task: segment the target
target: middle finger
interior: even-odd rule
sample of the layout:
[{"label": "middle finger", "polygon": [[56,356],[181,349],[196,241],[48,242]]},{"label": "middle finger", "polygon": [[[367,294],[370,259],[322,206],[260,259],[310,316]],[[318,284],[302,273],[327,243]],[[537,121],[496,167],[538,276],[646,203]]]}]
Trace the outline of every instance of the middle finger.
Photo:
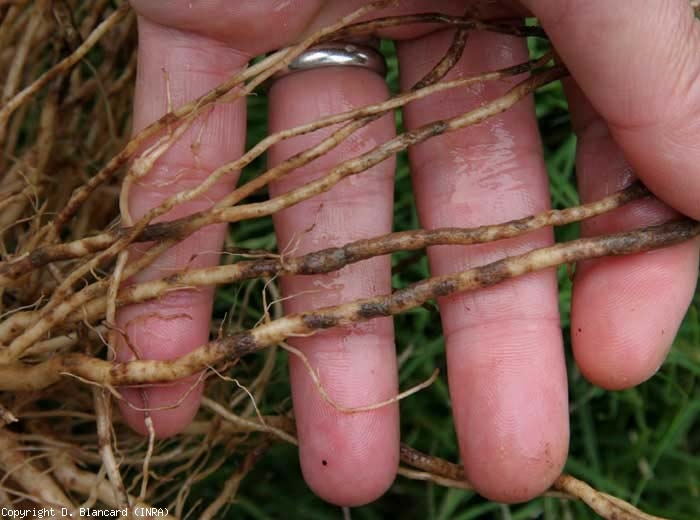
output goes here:
[{"label": "middle finger", "polygon": [[[306,480],[316,493],[330,502],[343,505],[358,505],[378,498],[393,481],[398,463],[398,407],[393,404],[371,411],[349,414],[339,411],[323,400],[307,369],[299,359],[290,355],[290,373],[302,468]],[[281,251],[297,255],[387,233],[391,230],[394,160],[387,160],[360,174],[346,178],[328,191],[275,214],[274,220]],[[330,397],[343,407],[360,407],[381,402],[396,394],[397,383],[396,360],[391,319],[383,318],[355,326],[332,329],[307,338],[295,338],[291,343],[302,349]],[[333,67],[295,73],[275,81],[270,92],[270,131],[274,132],[355,107],[380,102],[388,96],[387,84],[376,72],[348,67]],[[388,255],[349,265],[336,273],[314,276],[289,276],[282,279],[286,312],[300,312],[390,292],[390,267]],[[391,138],[395,130],[392,116],[386,116],[357,132],[329,153],[292,173],[271,186],[271,195],[279,195],[324,175],[335,165],[370,149]],[[275,164],[316,143],[332,131],[327,129],[279,143],[270,150],[270,163]]]}]

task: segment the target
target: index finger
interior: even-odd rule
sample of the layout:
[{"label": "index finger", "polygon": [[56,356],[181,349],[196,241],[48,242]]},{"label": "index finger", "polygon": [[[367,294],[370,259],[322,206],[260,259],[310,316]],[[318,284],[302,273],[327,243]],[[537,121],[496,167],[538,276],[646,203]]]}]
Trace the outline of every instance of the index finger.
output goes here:
[{"label": "index finger", "polygon": [[[173,106],[178,106],[193,99],[219,84],[232,73],[246,65],[248,57],[210,39],[193,33],[167,28],[140,17],[139,24],[138,74],[134,102],[134,127],[138,130],[160,117]],[[154,165],[147,175],[131,186],[125,208],[134,220],[139,218],[173,194],[199,185],[218,166],[239,156],[243,150],[245,130],[245,102],[240,101],[230,104],[218,104],[171,146]],[[129,345],[145,359],[173,359],[189,352],[208,341],[213,291],[209,289],[173,291],[156,300],[121,308],[116,319],[127,338],[117,349],[117,358],[122,361],[135,357]],[[162,437],[177,433],[189,423],[199,407],[202,385],[195,385],[196,378],[170,385],[149,387],[143,395],[135,389],[122,389],[121,411],[127,423],[140,432],[145,433],[143,408],[150,408],[156,434]],[[218,263],[226,226],[218,224],[203,228],[158,257],[152,264],[133,277],[132,282],[141,282],[169,275],[183,268],[207,267]],[[229,192],[237,178],[237,174],[228,176],[213,186],[205,195],[179,205],[158,220],[162,221],[182,217],[206,208]],[[145,251],[146,245],[133,245],[131,249],[131,259]]]}]

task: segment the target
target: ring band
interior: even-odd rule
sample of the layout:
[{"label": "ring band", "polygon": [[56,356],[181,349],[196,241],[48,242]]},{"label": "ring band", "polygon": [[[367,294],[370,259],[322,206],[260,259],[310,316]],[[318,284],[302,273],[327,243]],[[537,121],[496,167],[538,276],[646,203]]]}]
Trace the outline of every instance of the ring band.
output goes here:
[{"label": "ring band", "polygon": [[286,68],[279,71],[272,76],[275,80],[287,75],[303,71],[329,67],[355,67],[370,70],[384,77],[387,69],[386,62],[382,54],[370,45],[346,42],[329,42],[311,47],[294,59]]}]

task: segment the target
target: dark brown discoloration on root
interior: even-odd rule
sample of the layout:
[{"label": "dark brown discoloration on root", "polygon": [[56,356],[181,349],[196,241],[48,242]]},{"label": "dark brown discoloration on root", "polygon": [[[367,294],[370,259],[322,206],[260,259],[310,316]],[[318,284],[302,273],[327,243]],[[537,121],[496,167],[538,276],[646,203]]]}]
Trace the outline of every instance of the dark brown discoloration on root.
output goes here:
[{"label": "dark brown discoloration on root", "polygon": [[510,277],[510,274],[506,260],[500,260],[486,265],[478,269],[475,274],[475,279],[480,287],[488,287],[499,283]]},{"label": "dark brown discoloration on root", "polygon": [[31,267],[37,267],[45,265],[50,261],[50,257],[47,253],[42,247],[33,251],[30,254],[27,259]]},{"label": "dark brown discoloration on root", "polygon": [[392,315],[390,306],[385,301],[379,301],[375,302],[360,303],[357,312],[357,316],[362,320],[367,320],[379,317],[383,317]]},{"label": "dark brown discoloration on root", "polygon": [[[591,218],[643,197],[649,196],[648,190],[638,182],[628,188],[602,200],[574,208],[552,210],[533,216],[498,224],[469,229],[455,228],[442,228],[431,230],[419,230],[395,233],[373,239],[364,239],[341,247],[329,248],[296,258],[288,259],[284,264],[286,274],[301,274],[306,275],[327,273],[341,268],[348,264],[395,251],[416,250],[432,245],[460,244],[467,245],[513,237],[551,225],[564,225]],[[70,259],[87,253],[100,251],[117,239],[129,235],[131,228],[120,228],[116,230],[75,242],[36,249],[30,256],[16,261],[0,262],[0,275],[13,279],[52,262]],[[186,218],[147,226],[135,241],[158,241],[183,238],[199,225],[199,220],[204,217],[204,213],[197,213]],[[250,276],[276,273],[276,268],[270,265],[250,270]]]},{"label": "dark brown discoloration on root", "polygon": [[324,249],[320,251],[308,254],[296,259],[292,260],[289,265],[295,274],[309,275],[326,273],[334,271],[363,258],[356,258],[347,252],[351,244],[345,247]]},{"label": "dark brown discoloration on root", "polygon": [[[188,215],[190,216],[165,222],[157,223],[149,225],[140,233],[136,236],[135,241],[142,242],[156,242],[166,240],[181,240],[187,237],[190,231],[192,215]],[[120,236],[129,236],[131,228],[121,228],[119,231]]]},{"label": "dark brown discoloration on root", "polygon": [[452,463],[444,459],[423,453],[407,445],[402,443],[400,447],[400,458],[401,462],[412,467],[454,480],[464,480],[464,471],[462,466],[457,464]]},{"label": "dark brown discoloration on root", "polygon": [[468,29],[461,28],[456,31],[451,44],[448,50],[439,62],[421,79],[410,89],[413,90],[418,90],[432,84],[436,83],[446,76],[461,58],[466,45],[468,34]]},{"label": "dark brown discoloration on root", "polygon": [[214,342],[216,345],[213,349],[218,352],[219,348],[227,352],[227,360],[237,359],[261,349],[261,347],[253,334],[249,332],[242,332],[234,335],[228,338]]},{"label": "dark brown discoloration on root", "polygon": [[453,16],[441,13],[420,13],[416,14],[384,17],[364,22],[360,22],[348,26],[333,34],[332,38],[341,40],[350,37],[371,34],[383,29],[409,24],[435,24],[469,30],[487,31],[524,37],[537,37],[546,38],[546,34],[540,27],[499,23],[490,23],[469,17]]},{"label": "dark brown discoloration on root", "polygon": [[321,311],[301,314],[301,320],[306,327],[310,330],[321,330],[331,328],[339,324],[339,318],[331,313],[325,313]]},{"label": "dark brown discoloration on root", "polygon": [[443,279],[445,280],[440,280],[433,286],[433,291],[436,297],[445,296],[449,295],[455,292],[457,288],[457,282],[452,279]]},{"label": "dark brown discoloration on root", "polygon": [[273,276],[283,271],[283,269],[278,259],[259,259],[261,260],[239,262],[236,266],[240,268],[240,280],[256,279],[265,276]]}]

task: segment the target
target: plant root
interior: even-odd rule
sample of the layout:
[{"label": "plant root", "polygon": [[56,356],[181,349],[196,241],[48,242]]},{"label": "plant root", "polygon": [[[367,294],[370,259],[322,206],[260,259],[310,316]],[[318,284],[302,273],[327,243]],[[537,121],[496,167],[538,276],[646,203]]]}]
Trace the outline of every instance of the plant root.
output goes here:
[{"label": "plant root", "polygon": [[[269,402],[270,389],[278,378],[281,348],[305,360],[304,353],[286,345],[286,339],[402,313],[447,295],[484,288],[533,272],[605,256],[638,254],[698,238],[700,223],[686,219],[626,232],[562,242],[449,275],[426,278],[392,293],[284,316],[276,283],[279,276],[329,274],[366,259],[407,251],[421,254],[427,247],[481,244],[521,236],[539,229],[584,221],[654,197],[639,182],[598,201],[474,228],[415,229],[378,236],[304,254],[229,244],[221,266],[183,269],[158,279],[134,281],[160,255],[207,225],[247,223],[312,198],[421,142],[482,122],[513,107],[541,87],[565,77],[568,71],[554,60],[552,48],[530,61],[453,80],[444,80],[463,54],[473,30],[547,39],[540,27],[480,19],[472,12],[460,17],[431,12],[366,19],[396,2],[372,2],[290,47],[265,56],[194,101],[175,108],[136,134],[130,135],[131,92],[136,71],[135,38],[136,17],[126,1],[97,0],[86,10],[73,0],[0,2],[0,50],[0,76],[6,78],[0,93],[0,406],[0,504],[15,508],[62,507],[77,516],[81,507],[153,511],[175,518],[217,518],[236,498],[241,483],[274,442],[297,445],[295,424],[286,401]],[[215,167],[200,185],[176,193],[142,217],[119,219],[118,205],[128,203],[129,185],[145,177],[158,159],[196,122],[207,117],[214,105],[263,94],[269,78],[317,42],[353,37],[410,23],[454,29],[452,43],[440,60],[411,88],[383,102],[338,113],[267,136],[232,161]],[[212,339],[188,354],[168,361],[141,359],[125,332],[116,328],[116,312],[129,305],[159,299],[174,292],[209,290],[226,285],[241,287],[242,298],[230,306],[236,314],[212,325]],[[507,79],[515,84],[508,92],[478,107],[403,133],[329,169],[322,177],[273,198],[262,198],[268,186],[335,149],[371,122],[437,93]],[[174,439],[156,439],[148,403],[144,405],[147,440],[130,431],[112,401],[121,398],[120,388],[170,384],[195,373],[207,384],[197,418]],[[276,143],[331,127],[330,134],[274,167],[263,171],[196,213],[168,220],[171,210],[190,200],[202,200],[211,186],[263,156]],[[620,499],[595,490],[569,475],[560,475],[547,495],[582,501],[604,518],[654,520]],[[400,476],[470,490],[462,467],[402,445]],[[405,398],[436,380],[437,372],[427,381],[385,401],[358,408],[344,408],[330,399],[308,362],[304,361],[325,401],[342,413],[362,413]],[[191,491],[216,472],[218,491],[210,503],[199,504]],[[113,351],[124,340],[136,353],[134,361],[116,362]],[[128,247],[142,243],[144,254],[132,259]],[[255,290],[263,285],[262,305]]]}]

